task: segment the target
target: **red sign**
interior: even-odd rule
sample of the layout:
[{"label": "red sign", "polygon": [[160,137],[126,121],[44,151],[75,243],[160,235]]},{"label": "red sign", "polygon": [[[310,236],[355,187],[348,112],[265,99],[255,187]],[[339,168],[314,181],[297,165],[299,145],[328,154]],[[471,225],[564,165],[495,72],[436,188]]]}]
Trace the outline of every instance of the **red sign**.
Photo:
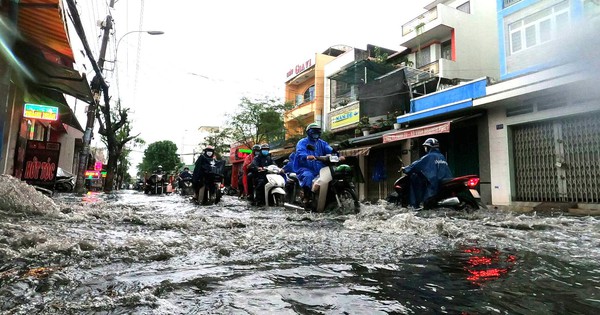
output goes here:
[{"label": "red sign", "polygon": [[309,59],[309,60],[297,65],[293,68],[288,71],[286,77],[288,79],[301,73],[307,69],[314,65],[313,59]]},{"label": "red sign", "polygon": [[404,130],[384,135],[383,136],[383,143],[393,142],[396,141],[424,136],[450,132],[450,121],[438,123],[420,127],[409,129]]},{"label": "red sign", "polygon": [[57,142],[51,142],[28,140],[27,143],[23,165],[22,180],[25,180],[28,184],[44,186],[50,186],[53,188],[58,167],[58,163],[60,152],[60,148],[61,144]]}]

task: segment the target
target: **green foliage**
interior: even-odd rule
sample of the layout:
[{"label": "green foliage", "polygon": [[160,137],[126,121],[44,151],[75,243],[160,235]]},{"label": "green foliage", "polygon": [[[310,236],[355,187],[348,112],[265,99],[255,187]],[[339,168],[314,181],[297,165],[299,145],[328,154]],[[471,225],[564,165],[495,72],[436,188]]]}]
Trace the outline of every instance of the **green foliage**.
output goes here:
[{"label": "green foliage", "polygon": [[177,154],[177,148],[176,144],[169,140],[164,140],[150,144],[144,152],[143,160],[138,169],[142,172],[150,173],[156,170],[159,165],[162,165],[164,172],[173,172],[179,169],[183,164],[180,160]]},{"label": "green foliage", "polygon": [[217,159],[221,159],[223,156],[227,156],[229,154],[231,138],[229,134],[230,130],[227,128],[223,129],[216,129],[212,131],[209,135],[204,138],[204,142],[201,145],[204,147],[210,145],[215,148],[215,152]]},{"label": "green foliage", "polygon": [[256,99],[252,100],[243,96],[235,113],[228,115],[228,127],[224,130],[230,137],[233,142],[244,144],[249,147],[256,143],[266,143],[283,140],[285,136],[283,117],[283,113],[287,110],[292,108],[291,104],[283,103],[279,100],[266,97],[263,99]]}]

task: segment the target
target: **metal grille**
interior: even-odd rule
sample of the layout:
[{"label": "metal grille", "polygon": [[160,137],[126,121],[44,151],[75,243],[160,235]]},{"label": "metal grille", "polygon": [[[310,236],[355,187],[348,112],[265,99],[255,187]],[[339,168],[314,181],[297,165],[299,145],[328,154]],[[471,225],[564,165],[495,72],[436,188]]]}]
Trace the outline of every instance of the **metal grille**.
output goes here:
[{"label": "metal grille", "polygon": [[516,190],[516,199],[522,201],[540,201],[544,200],[555,201],[558,199],[558,189],[557,176],[555,164],[554,139],[554,129],[552,124],[535,124],[515,127],[513,135]]},{"label": "metal grille", "polygon": [[553,202],[600,203],[600,114],[593,114],[554,121],[513,127],[513,150],[515,173],[516,201]]},{"label": "metal grille", "polygon": [[593,115],[579,118],[563,120],[561,124],[564,140],[564,155],[566,174],[567,197],[570,202],[598,203],[600,200],[600,135],[600,115]]}]

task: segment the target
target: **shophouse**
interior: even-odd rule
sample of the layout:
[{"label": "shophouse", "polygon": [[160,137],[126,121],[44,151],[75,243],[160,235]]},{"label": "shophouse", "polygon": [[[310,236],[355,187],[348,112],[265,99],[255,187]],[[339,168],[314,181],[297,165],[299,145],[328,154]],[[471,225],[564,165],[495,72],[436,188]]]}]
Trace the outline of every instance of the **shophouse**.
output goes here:
[{"label": "shophouse", "polygon": [[[479,174],[482,179],[482,198],[487,203],[490,199],[489,173],[485,167],[489,158],[487,142],[487,121],[484,109],[475,109],[472,104],[474,99],[485,95],[487,83],[499,79],[498,43],[497,39],[496,4],[489,1],[448,1],[436,0],[425,6],[424,10],[415,13],[415,18],[402,25],[400,44],[407,49],[387,58],[399,58],[390,64],[402,66],[365,84],[359,102],[388,97],[399,111],[394,120],[397,130],[376,131],[371,128],[371,134],[350,139],[349,144],[356,147],[343,153],[366,156],[365,165],[366,194],[360,197],[373,200],[384,198],[391,192],[392,185],[402,164],[408,164],[423,154],[421,144],[428,136],[439,137],[442,152],[446,155],[455,175]],[[370,119],[366,123],[373,127],[374,122]]]},{"label": "shophouse", "polygon": [[325,92],[324,85],[324,68],[326,64],[333,60],[338,56],[351,49],[351,47],[339,45],[330,47],[322,53],[316,53],[315,55],[304,60],[289,69],[286,75],[285,90],[285,102],[293,104],[294,108],[288,111],[284,115],[284,122],[286,133],[286,139],[303,137],[305,125],[315,122],[323,126],[323,112]]},{"label": "shophouse", "polygon": [[486,108],[488,115],[488,124],[491,180],[493,205],[519,205],[533,208],[550,206],[564,209],[594,207],[600,203],[600,117],[600,93],[597,87],[600,71],[600,52],[597,37],[599,30],[600,5],[597,1],[577,0],[497,0],[497,18],[500,53],[499,59],[502,81],[487,87],[486,96],[474,101],[474,108]]},{"label": "shophouse", "polygon": [[[63,96],[67,94],[89,103],[94,102],[86,77],[73,69],[74,58],[66,28],[64,17],[68,16],[65,11],[61,0],[46,0],[42,6],[37,1],[23,0],[18,2],[10,1],[0,2],[0,13],[6,23],[2,24],[0,32],[5,43],[0,60],[0,75],[3,79],[0,85],[0,172],[31,181],[32,171],[40,168],[29,169],[29,173],[25,172],[28,162],[37,161],[45,162],[49,170],[56,170],[59,166],[69,173],[77,173],[78,155],[83,130]],[[32,180],[38,184],[43,182]],[[32,174],[36,178],[39,174]]]}]

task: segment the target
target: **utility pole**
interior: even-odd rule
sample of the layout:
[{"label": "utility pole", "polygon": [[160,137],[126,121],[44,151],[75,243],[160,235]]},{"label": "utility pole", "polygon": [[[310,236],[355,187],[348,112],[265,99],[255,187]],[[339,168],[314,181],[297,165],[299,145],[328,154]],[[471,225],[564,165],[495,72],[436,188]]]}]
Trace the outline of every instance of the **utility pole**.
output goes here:
[{"label": "utility pole", "polygon": [[[91,84],[91,88],[94,98],[94,102],[88,107],[86,129],[84,135],[82,152],[81,150],[76,186],[76,190],[78,193],[82,193],[86,192],[84,183],[85,179],[85,173],[88,163],[88,158],[90,151],[90,146],[96,115],[96,111],[100,103],[100,96],[102,92],[102,73],[105,60],[106,51],[112,25],[112,17],[109,10],[109,13],[106,17],[102,42],[98,62],[97,62],[100,72],[96,74]],[[112,10],[114,7],[115,0],[111,0],[109,6]]]}]

